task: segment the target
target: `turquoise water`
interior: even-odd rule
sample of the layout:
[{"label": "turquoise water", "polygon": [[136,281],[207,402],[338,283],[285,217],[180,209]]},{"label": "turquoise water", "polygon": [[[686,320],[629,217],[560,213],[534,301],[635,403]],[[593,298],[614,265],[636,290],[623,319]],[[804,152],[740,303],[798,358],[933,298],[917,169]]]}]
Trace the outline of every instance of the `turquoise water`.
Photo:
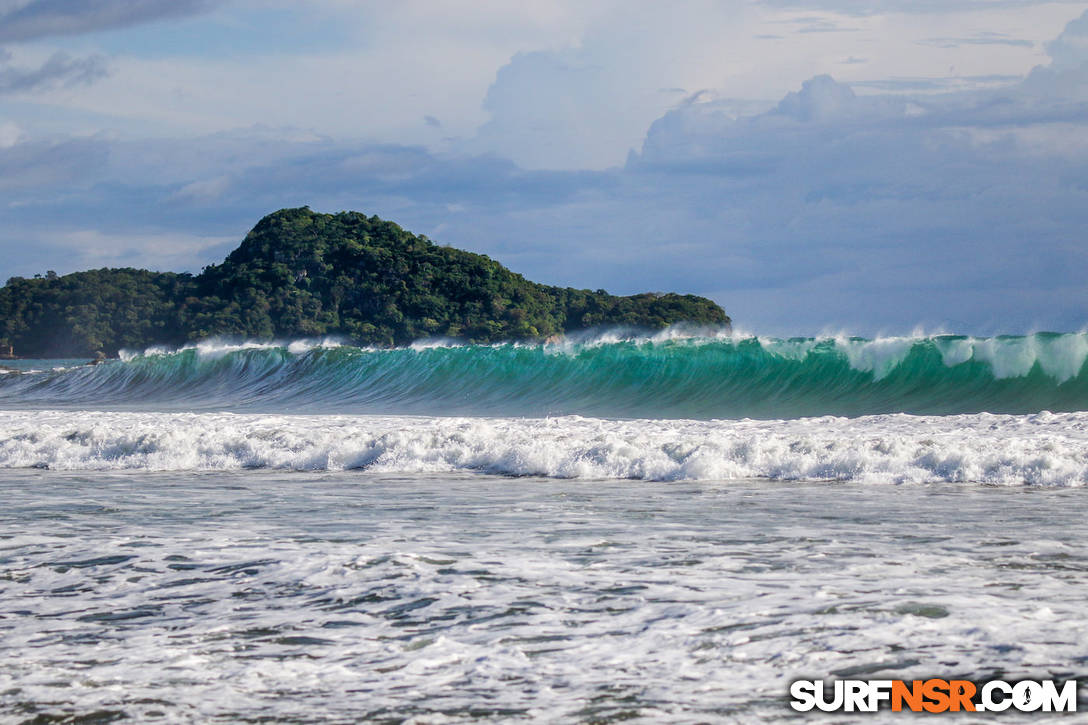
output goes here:
[{"label": "turquoise water", "polygon": [[6,369],[24,372],[40,372],[64,369],[85,365],[91,361],[86,358],[66,358],[64,359],[50,359],[46,360],[30,359],[0,360],[0,370]]},{"label": "turquoise water", "polygon": [[1088,335],[1041,333],[1024,337],[974,338],[952,335],[873,339],[845,337],[783,339],[742,337],[619,340],[606,338],[550,345],[434,346],[379,350],[299,342],[288,345],[239,345],[208,343],[178,351],[147,351],[94,367],[39,363],[38,373],[0,376],[0,396],[7,407],[106,407],[151,410],[218,410],[327,413],[379,413],[496,416],[576,415],[641,418],[792,418],[821,415],[854,416],[899,412],[921,414],[1060,412],[1088,410]]}]

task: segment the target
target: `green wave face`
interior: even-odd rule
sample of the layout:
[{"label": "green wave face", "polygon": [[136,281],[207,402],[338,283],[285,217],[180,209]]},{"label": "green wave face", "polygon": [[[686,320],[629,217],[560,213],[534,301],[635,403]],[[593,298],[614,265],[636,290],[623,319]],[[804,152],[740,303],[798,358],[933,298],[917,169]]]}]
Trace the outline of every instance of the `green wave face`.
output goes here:
[{"label": "green wave face", "polygon": [[752,337],[608,339],[540,345],[428,346],[381,350],[293,342],[289,345],[233,345],[211,342],[171,352],[153,350],[96,366],[0,376],[0,405],[7,407],[63,407],[168,410],[233,410],[320,413],[383,413],[522,416],[567,415],[654,418],[789,418],[824,415],[851,416],[898,412],[922,414],[1058,412],[1088,410],[1088,335],[1040,333],[1034,335],[987,338],[944,336],[867,339],[842,337],[777,339]]}]

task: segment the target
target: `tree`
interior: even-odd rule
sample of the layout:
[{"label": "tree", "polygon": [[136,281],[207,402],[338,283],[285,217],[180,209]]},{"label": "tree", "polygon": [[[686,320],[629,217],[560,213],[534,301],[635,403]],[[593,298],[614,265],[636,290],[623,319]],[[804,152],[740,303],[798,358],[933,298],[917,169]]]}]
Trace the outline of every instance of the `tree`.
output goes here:
[{"label": "tree", "polygon": [[208,266],[197,276],[130,269],[103,269],[60,276],[51,271],[30,280],[14,276],[0,292],[0,334],[28,356],[89,356],[99,349],[113,356],[120,348],[141,348],[153,344],[174,344],[222,335],[261,339],[340,335],[362,345],[404,344],[423,336],[448,336],[481,343],[503,340],[538,339],[591,326],[616,324],[653,329],[683,321],[727,326],[729,319],[714,301],[691,295],[649,293],[620,298],[604,292],[553,287],[530,282],[489,257],[435,244],[388,221],[355,212],[322,215],[303,207],[281,210],[263,218],[221,264]]}]

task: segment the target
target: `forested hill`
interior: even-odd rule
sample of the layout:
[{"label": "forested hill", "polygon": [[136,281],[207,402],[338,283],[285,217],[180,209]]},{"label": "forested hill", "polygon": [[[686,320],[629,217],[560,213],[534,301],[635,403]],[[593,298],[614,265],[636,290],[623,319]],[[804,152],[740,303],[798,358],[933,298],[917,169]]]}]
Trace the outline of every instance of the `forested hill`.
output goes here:
[{"label": "forested hill", "polygon": [[77,357],[160,344],[175,345],[215,336],[266,339],[339,335],[362,345],[396,345],[427,337],[450,337],[478,343],[541,338],[595,326],[620,325],[656,329],[681,321],[727,326],[729,318],[714,301],[693,295],[647,293],[626,297],[532,283],[486,256],[437,245],[390,222],[355,212],[318,214],[305,207],[281,210],[263,218],[222,264],[209,266],[200,275],[159,273],[127,268],[10,279],[0,291],[0,345],[13,344],[16,354],[32,357]]}]

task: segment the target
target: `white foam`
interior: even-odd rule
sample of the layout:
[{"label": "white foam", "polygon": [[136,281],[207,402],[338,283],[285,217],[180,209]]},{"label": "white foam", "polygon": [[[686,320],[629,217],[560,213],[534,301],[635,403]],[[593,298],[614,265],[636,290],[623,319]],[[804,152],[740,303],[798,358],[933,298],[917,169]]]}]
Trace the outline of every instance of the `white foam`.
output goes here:
[{"label": "white foam", "polygon": [[443,348],[455,348],[466,347],[468,344],[463,341],[459,341],[451,338],[438,337],[436,338],[427,338],[415,341],[408,347],[414,350],[425,350]]},{"label": "white foam", "polygon": [[755,338],[763,349],[781,358],[801,362],[818,346],[819,340],[812,338],[784,340],[775,338],[759,338]]},{"label": "white foam", "polygon": [[[873,373],[875,381],[884,378],[903,362],[916,344],[928,341],[933,343],[940,352],[944,366],[951,367],[973,360],[985,363],[990,367],[995,378],[1003,379],[1027,376],[1037,364],[1046,375],[1061,384],[1077,376],[1088,359],[1088,335],[1082,333],[1052,336],[1035,334],[1021,337],[969,338],[949,339],[945,336],[879,337],[871,340],[852,338],[840,335],[833,338],[835,345],[847,358],[852,369]],[[783,349],[789,346],[782,341],[760,340],[764,348],[781,355],[791,356]],[[807,352],[812,348],[796,346],[795,350]],[[820,339],[813,339],[812,346],[818,343]]]},{"label": "white foam", "polygon": [[950,367],[964,363],[971,359],[974,353],[974,349],[971,339],[939,339],[935,340],[936,345],[942,356],[942,361],[945,366]]},{"label": "white foam", "polygon": [[575,417],[538,419],[264,415],[33,411],[0,413],[0,468],[34,467],[64,470],[232,470],[250,468],[298,470],[339,470],[363,468],[383,472],[434,472],[471,471],[503,475],[593,479],[724,480],[743,478],[857,481],[879,483],[971,482],[1013,485],[1081,486],[1088,482],[1088,413],[1044,414],[1021,416],[980,414],[940,417],[888,415],[852,419],[828,417],[779,421],[717,421],[609,420]]},{"label": "white foam", "polygon": [[292,355],[300,355],[315,349],[329,349],[339,347],[343,344],[338,338],[327,337],[320,339],[302,339],[291,341],[273,341],[269,342],[253,341],[236,342],[213,338],[177,347],[157,345],[149,347],[141,352],[124,349],[119,351],[118,357],[126,363],[140,357],[155,357],[173,355],[190,350],[195,350],[200,357],[206,359],[216,359],[231,353],[246,350],[284,349]]},{"label": "white foam", "polygon": [[[583,484],[470,480],[459,476],[82,475],[9,473],[0,525],[0,622],[0,707],[7,719],[73,720],[91,713],[122,713],[135,722],[239,722],[259,716],[270,721],[536,722],[797,722],[784,696],[792,679],[840,676],[915,679],[952,674],[974,680],[1067,678],[1079,661],[1088,632],[1085,526],[1077,497],[1063,492],[845,486]],[[898,723],[901,715],[885,710],[868,721]]]},{"label": "white foam", "polygon": [[1011,338],[1007,339],[989,338],[973,341],[973,358],[989,364],[995,377],[999,379],[1026,376],[1037,361],[1034,338]]},{"label": "white foam", "polygon": [[892,336],[867,339],[848,336],[844,333],[828,336],[784,340],[776,338],[733,335],[735,341],[755,339],[766,351],[783,358],[802,361],[821,344],[831,343],[847,360],[851,368],[872,374],[875,380],[883,379],[903,363],[917,344],[931,342],[940,353],[944,366],[951,367],[973,360],[987,364],[997,380],[1027,376],[1037,364],[1042,372],[1061,384],[1078,376],[1088,360],[1088,335],[1082,332],[1057,335],[1036,335],[983,338],[955,338],[946,334],[927,335],[918,330],[910,336]]},{"label": "white foam", "polygon": [[850,365],[853,369],[872,373],[875,380],[883,379],[902,363],[918,340],[912,337],[889,337],[870,340],[856,340],[843,337],[835,338],[836,347],[846,355]]},{"label": "white foam", "polygon": [[656,344],[679,341],[694,344],[704,344],[717,341],[748,339],[749,335],[740,333],[727,326],[697,325],[686,323],[679,323],[651,333],[639,328],[615,327],[567,333],[543,345],[548,348],[576,349],[598,347],[621,343],[643,343]]},{"label": "white foam", "polygon": [[1040,365],[1044,372],[1060,382],[1068,381],[1079,374],[1088,358],[1088,335],[1082,334],[1074,335],[1070,334],[1049,338],[1039,338],[1039,343],[1037,355]]}]

